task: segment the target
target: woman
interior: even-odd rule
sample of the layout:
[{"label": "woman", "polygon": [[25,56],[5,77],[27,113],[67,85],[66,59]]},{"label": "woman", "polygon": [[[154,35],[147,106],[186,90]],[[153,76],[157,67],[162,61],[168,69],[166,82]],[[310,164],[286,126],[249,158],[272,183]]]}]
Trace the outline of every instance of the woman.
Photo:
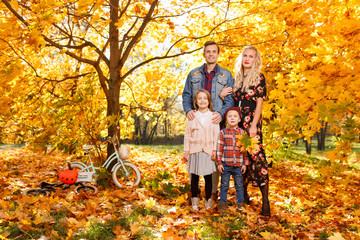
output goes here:
[{"label": "woman", "polygon": [[229,87],[224,89],[219,96],[222,98],[229,94],[232,94],[235,101],[235,106],[240,107],[242,118],[239,126],[247,131],[250,137],[254,137],[259,140],[260,149],[250,157],[251,161],[250,166],[245,177],[244,186],[244,196],[245,202],[249,203],[249,197],[247,191],[247,184],[251,181],[253,186],[259,187],[262,194],[262,209],[261,214],[265,216],[270,216],[270,207],[268,197],[269,182],[268,171],[268,166],[262,140],[262,121],[261,114],[264,100],[266,96],[266,87],[264,75],[260,73],[262,62],[261,55],[255,47],[251,46],[246,46],[235,62],[235,81],[233,89]]}]

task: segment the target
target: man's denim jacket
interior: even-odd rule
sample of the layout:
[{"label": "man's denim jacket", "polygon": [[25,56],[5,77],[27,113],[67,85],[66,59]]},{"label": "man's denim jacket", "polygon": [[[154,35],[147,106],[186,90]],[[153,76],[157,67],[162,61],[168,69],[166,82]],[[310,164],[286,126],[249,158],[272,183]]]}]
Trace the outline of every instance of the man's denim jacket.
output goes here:
[{"label": "man's denim jacket", "polygon": [[[227,95],[223,101],[219,96],[222,89],[227,86],[233,87],[234,83],[234,80],[231,74],[231,72],[224,68],[218,67],[218,71],[212,81],[211,94],[210,92],[213,106],[213,110],[220,113],[223,118],[226,110],[230,107],[234,106],[234,101],[231,95]],[[193,102],[193,98],[198,90],[204,88],[205,74],[203,71],[204,65],[192,70],[188,75],[186,80],[184,89],[182,94],[182,98],[183,108],[187,115],[189,111],[194,109]]]}]

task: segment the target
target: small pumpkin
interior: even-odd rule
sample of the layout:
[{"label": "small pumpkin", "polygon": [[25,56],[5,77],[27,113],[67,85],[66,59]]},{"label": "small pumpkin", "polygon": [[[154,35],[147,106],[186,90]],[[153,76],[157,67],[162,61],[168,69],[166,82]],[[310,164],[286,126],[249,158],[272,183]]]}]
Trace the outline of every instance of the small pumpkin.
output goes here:
[{"label": "small pumpkin", "polygon": [[59,171],[59,180],[62,182],[66,184],[73,184],[77,181],[78,177],[78,172],[79,171],[75,170],[66,169],[64,170]]}]

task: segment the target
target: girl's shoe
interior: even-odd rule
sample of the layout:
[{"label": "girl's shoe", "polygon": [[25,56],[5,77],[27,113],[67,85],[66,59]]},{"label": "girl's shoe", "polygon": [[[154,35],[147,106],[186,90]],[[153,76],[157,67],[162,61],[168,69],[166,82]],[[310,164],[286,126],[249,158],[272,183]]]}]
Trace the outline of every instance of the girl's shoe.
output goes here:
[{"label": "girl's shoe", "polygon": [[213,203],[213,199],[211,198],[208,199],[210,200],[205,200],[205,208],[206,210],[211,209],[212,209]]},{"label": "girl's shoe", "polygon": [[198,204],[199,206],[199,198],[195,197],[193,198],[191,198],[192,207],[194,211],[199,211]]}]

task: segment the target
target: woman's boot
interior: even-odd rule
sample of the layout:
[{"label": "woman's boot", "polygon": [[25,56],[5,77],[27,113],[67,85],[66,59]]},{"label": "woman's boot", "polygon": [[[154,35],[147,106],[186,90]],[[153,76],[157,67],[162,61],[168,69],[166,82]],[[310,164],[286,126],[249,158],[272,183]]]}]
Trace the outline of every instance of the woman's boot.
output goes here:
[{"label": "woman's boot", "polygon": [[244,203],[247,205],[251,204],[250,203],[250,198],[248,192],[248,186],[251,181],[250,170],[250,166],[247,166],[247,170],[246,171],[244,175],[243,173],[243,179],[244,179],[243,183],[244,193]]},{"label": "woman's boot", "polygon": [[269,189],[269,185],[267,182],[264,186],[260,186],[260,190],[262,194],[262,208],[261,215],[265,216],[269,216],[270,218],[270,208],[268,196]]},{"label": "woman's boot", "polygon": [[244,203],[247,205],[251,204],[250,203],[250,199],[248,193],[247,186],[248,188],[248,183],[243,182],[245,183],[243,184],[244,192]]}]

